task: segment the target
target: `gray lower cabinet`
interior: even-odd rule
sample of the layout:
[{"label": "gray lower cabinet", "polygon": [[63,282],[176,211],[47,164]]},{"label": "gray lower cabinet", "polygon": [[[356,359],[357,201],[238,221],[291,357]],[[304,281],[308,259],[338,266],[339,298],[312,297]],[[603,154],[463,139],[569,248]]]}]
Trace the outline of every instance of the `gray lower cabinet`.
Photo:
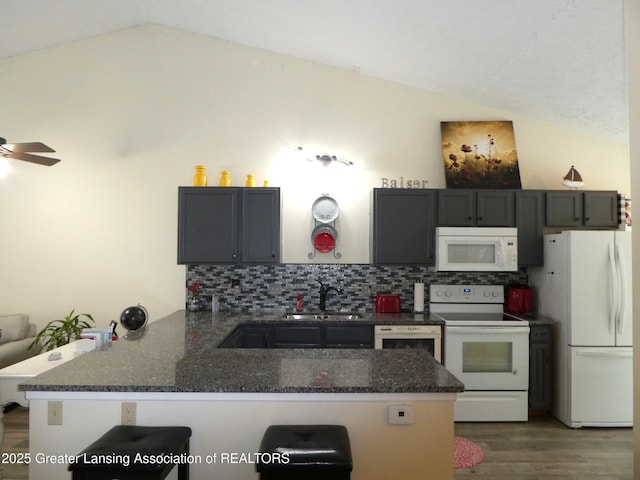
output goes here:
[{"label": "gray lower cabinet", "polygon": [[532,190],[521,190],[515,192],[515,212],[516,226],[518,229],[518,262],[519,266],[538,266],[543,264],[543,245],[544,223],[545,214],[544,207],[544,192]]},{"label": "gray lower cabinet", "polygon": [[372,263],[377,264],[424,264],[431,265],[435,264],[435,217],[436,191],[428,189],[374,189],[373,200]]},{"label": "gray lower cabinet", "polygon": [[552,227],[590,227],[615,228],[619,222],[619,203],[617,191],[546,191],[546,225]]},{"label": "gray lower cabinet", "polygon": [[284,322],[276,324],[264,324],[244,323],[239,325],[220,343],[219,348],[367,348],[374,348],[374,328],[372,324],[345,325],[327,324],[323,322],[305,323],[296,323]]},{"label": "gray lower cabinet", "polygon": [[178,264],[213,263],[278,263],[280,259],[280,188],[200,187],[179,187],[178,222]]},{"label": "gray lower cabinet", "polygon": [[322,328],[318,325],[279,325],[274,328],[274,348],[322,348]]},{"label": "gray lower cabinet", "polygon": [[530,354],[529,377],[529,407],[534,410],[543,410],[547,411],[551,408],[552,394],[552,330],[550,325],[540,325],[530,324]]},{"label": "gray lower cabinet", "polygon": [[374,348],[374,328],[370,325],[327,325],[325,328],[325,344],[326,348]]},{"label": "gray lower cabinet", "polygon": [[252,326],[237,330],[239,339],[232,343],[235,348],[269,348],[273,345],[272,332],[272,328],[269,326]]}]

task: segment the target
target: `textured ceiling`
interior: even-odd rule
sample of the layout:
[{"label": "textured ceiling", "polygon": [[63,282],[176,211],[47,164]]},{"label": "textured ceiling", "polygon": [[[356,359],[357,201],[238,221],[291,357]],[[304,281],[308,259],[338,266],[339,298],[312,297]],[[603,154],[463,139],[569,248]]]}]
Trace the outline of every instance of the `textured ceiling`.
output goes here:
[{"label": "textured ceiling", "polygon": [[626,143],[628,139],[628,110],[624,39],[624,21],[623,0],[0,0],[0,57],[5,57],[138,25],[152,23],[170,26],[354,71],[535,118]]}]

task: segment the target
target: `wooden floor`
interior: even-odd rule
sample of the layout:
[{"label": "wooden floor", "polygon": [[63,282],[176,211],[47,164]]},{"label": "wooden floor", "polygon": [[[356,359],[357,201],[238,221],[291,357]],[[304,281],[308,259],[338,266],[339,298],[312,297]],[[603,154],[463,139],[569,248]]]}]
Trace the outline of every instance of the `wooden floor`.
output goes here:
[{"label": "wooden floor", "polygon": [[[486,457],[484,462],[473,468],[455,470],[455,480],[477,478],[497,480],[569,480],[573,479],[604,480],[632,480],[633,457],[632,432],[630,428],[609,429],[597,428],[570,429],[551,417],[532,417],[529,422],[517,423],[456,423],[455,434],[476,442],[484,449]],[[28,409],[17,406],[6,413],[4,418],[5,432],[3,452],[28,452]],[[25,465],[3,464],[4,480],[28,480],[28,469]]]},{"label": "wooden floor", "polygon": [[7,454],[14,453],[29,453],[28,422],[28,409],[17,405],[8,408],[3,419],[4,427],[4,439],[2,447],[3,457],[3,461],[0,465],[0,478],[7,480],[24,480],[28,479],[28,464],[10,463]]},{"label": "wooden floor", "polygon": [[631,428],[592,428],[570,429],[552,417],[532,417],[529,422],[517,423],[456,423],[455,434],[473,441],[480,445],[485,452],[485,461],[479,465],[471,468],[455,470],[455,480],[475,478],[498,480],[510,480],[515,479],[538,480],[582,479],[595,480],[633,480],[633,448]]}]

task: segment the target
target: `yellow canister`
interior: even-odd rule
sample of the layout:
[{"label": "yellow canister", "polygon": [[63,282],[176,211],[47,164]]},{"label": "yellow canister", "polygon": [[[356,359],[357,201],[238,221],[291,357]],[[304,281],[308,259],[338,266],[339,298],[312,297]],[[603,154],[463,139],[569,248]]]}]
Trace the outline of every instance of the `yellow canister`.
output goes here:
[{"label": "yellow canister", "polygon": [[255,185],[255,180],[254,175],[248,173],[247,178],[245,185],[247,187],[254,187]]},{"label": "yellow canister", "polygon": [[203,165],[199,165],[195,167],[195,173],[193,179],[193,185],[201,187],[202,186],[207,186],[208,180],[207,181],[206,169]]},{"label": "yellow canister", "polygon": [[231,185],[230,172],[228,171],[222,171],[221,173],[220,186],[227,187]]}]

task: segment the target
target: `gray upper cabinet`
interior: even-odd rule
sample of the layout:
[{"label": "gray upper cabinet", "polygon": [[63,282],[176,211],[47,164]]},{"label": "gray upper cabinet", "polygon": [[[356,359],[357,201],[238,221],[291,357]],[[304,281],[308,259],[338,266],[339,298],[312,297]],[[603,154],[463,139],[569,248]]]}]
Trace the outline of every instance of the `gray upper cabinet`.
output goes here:
[{"label": "gray upper cabinet", "polygon": [[582,192],[568,191],[546,191],[546,219],[545,224],[548,226],[560,226],[577,227],[582,225],[582,217],[583,203]]},{"label": "gray upper cabinet", "polygon": [[515,192],[515,212],[516,226],[518,229],[518,264],[522,266],[543,265],[543,240],[545,211],[544,210],[544,192],[532,190],[520,190]]},{"label": "gray upper cabinet", "polygon": [[476,192],[473,190],[460,190],[455,189],[451,190],[438,190],[438,209],[437,224],[440,226],[472,226],[475,224],[476,210]]},{"label": "gray upper cabinet", "polygon": [[278,263],[280,259],[280,188],[192,187],[179,187],[178,248],[178,264],[214,263]]},{"label": "gray upper cabinet", "polygon": [[618,196],[616,191],[546,191],[546,225],[553,227],[601,227],[612,228],[617,226],[619,222]]},{"label": "gray upper cabinet", "polygon": [[435,190],[423,189],[374,189],[373,204],[372,260],[374,264],[422,264],[433,265],[435,261],[435,206],[436,194]]},{"label": "gray upper cabinet", "polygon": [[242,188],[242,218],[240,234],[241,238],[241,254],[243,263],[280,263],[281,246],[280,233],[281,229],[280,216],[280,188]]},{"label": "gray upper cabinet", "polygon": [[377,264],[416,264],[435,265],[435,226],[518,227],[518,265],[523,266],[535,266],[543,264],[543,236],[545,227],[598,228],[615,228],[619,222],[619,199],[616,191],[599,191],[456,189],[374,189],[373,208],[372,263]]},{"label": "gray upper cabinet", "polygon": [[448,189],[438,191],[438,208],[437,225],[442,226],[474,226],[511,227],[515,226],[514,209],[514,190],[466,190]]},{"label": "gray upper cabinet", "polygon": [[588,227],[616,227],[619,223],[620,217],[618,194],[614,191],[589,191],[584,193],[584,225]]}]

